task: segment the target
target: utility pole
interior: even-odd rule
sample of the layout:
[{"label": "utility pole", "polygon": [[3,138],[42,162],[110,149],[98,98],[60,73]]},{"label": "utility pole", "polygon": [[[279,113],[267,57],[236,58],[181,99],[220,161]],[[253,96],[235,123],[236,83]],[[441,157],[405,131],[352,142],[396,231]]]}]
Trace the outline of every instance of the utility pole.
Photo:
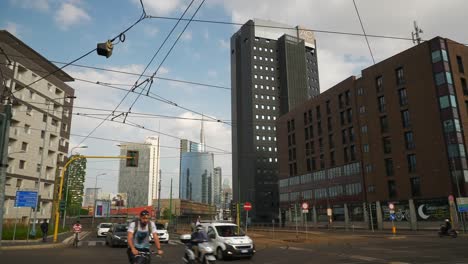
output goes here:
[{"label": "utility pole", "polygon": [[41,183],[43,167],[44,158],[46,142],[47,138],[47,132],[49,117],[49,111],[50,103],[52,103],[48,100],[46,100],[47,105],[47,109],[46,116],[47,116],[45,124],[44,133],[44,137],[42,147],[42,152],[40,162],[40,168],[38,180],[38,186],[36,199],[37,201],[36,205],[34,209],[33,223],[31,233],[31,234],[34,238],[36,234],[36,230],[37,210],[37,204],[41,203],[40,202],[39,199],[41,188]]},{"label": "utility pole", "polygon": [[421,38],[419,34],[424,32],[423,31],[423,30],[419,28],[416,21],[414,21],[414,27],[415,31],[413,32],[412,33],[412,39],[414,44],[420,44],[422,39]]},{"label": "utility pole", "polygon": [[159,171],[159,175],[158,192],[158,197],[157,214],[157,218],[159,219],[161,218],[160,209],[160,205],[161,189],[161,168]]},{"label": "utility pole", "polygon": [[172,179],[171,177],[170,192],[170,200],[169,209],[170,213],[169,218],[169,224],[173,223],[172,222]]},{"label": "utility pole", "polygon": [[[1,247],[1,239],[3,232],[3,222],[5,195],[6,172],[8,164],[8,146],[9,134],[11,115],[11,104],[5,103],[2,107],[1,105],[3,111],[0,112],[0,249]],[[5,85],[3,89],[7,89]]]}]

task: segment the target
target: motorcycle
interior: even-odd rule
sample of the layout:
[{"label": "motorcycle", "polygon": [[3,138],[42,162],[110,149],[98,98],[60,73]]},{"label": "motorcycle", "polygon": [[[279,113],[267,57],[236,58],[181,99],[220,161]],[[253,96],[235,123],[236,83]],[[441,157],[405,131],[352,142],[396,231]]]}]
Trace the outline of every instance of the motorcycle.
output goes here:
[{"label": "motorcycle", "polygon": [[438,231],[439,237],[447,236],[451,236],[452,238],[456,238],[458,236],[458,232],[456,230],[452,229],[446,230],[445,225],[441,225],[439,232]]},{"label": "motorcycle", "polygon": [[214,250],[207,241],[201,242],[198,243],[198,256],[196,256],[191,246],[192,246],[191,235],[189,234],[185,234],[180,236],[180,240],[185,246],[185,251],[183,259],[184,263],[191,264],[199,263],[204,264],[216,264],[216,259],[214,255]]}]

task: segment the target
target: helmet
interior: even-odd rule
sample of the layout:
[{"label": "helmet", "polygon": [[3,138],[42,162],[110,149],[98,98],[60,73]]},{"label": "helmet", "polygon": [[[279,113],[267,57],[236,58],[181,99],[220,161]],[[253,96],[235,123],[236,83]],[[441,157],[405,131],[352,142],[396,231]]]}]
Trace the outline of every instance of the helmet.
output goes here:
[{"label": "helmet", "polygon": [[449,219],[445,219],[445,222],[450,222],[450,220]]},{"label": "helmet", "polygon": [[196,228],[197,231],[202,231],[203,230],[203,226],[201,225],[197,225]]},{"label": "helmet", "polygon": [[140,216],[146,216],[150,215],[150,212],[148,210],[144,210],[140,212]]}]

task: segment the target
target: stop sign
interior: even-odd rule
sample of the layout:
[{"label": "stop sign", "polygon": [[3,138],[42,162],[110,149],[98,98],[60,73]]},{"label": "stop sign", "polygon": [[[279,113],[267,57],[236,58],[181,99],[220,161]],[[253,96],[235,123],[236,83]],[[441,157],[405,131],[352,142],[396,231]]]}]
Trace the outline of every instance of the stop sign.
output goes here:
[{"label": "stop sign", "polygon": [[245,211],[250,211],[252,208],[252,206],[250,202],[245,202],[244,205],[244,207],[243,207]]}]

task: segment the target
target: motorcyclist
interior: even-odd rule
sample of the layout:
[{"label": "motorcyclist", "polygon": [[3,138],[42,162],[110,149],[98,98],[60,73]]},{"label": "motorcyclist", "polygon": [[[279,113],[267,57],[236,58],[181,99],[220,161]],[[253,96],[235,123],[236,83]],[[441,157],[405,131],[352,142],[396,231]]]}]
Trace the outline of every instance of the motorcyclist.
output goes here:
[{"label": "motorcyclist", "polygon": [[198,249],[198,244],[204,242],[208,241],[208,237],[206,232],[201,224],[200,224],[196,226],[195,230],[191,235],[191,247],[197,259],[199,257],[198,254],[199,254]]},{"label": "motorcyclist", "polygon": [[445,221],[443,233],[448,233],[452,228],[452,227],[451,223],[449,219],[445,219]]}]

